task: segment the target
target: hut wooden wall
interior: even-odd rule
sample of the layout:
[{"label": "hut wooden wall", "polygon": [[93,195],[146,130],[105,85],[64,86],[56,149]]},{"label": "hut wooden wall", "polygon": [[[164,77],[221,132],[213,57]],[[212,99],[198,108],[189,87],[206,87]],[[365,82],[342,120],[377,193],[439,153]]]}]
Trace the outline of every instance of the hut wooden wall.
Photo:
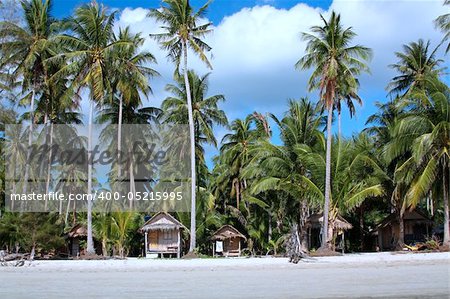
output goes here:
[{"label": "hut wooden wall", "polygon": [[153,230],[148,232],[148,242],[149,250],[152,251],[168,251],[169,247],[177,247],[178,243],[178,237],[179,231],[177,230]]}]

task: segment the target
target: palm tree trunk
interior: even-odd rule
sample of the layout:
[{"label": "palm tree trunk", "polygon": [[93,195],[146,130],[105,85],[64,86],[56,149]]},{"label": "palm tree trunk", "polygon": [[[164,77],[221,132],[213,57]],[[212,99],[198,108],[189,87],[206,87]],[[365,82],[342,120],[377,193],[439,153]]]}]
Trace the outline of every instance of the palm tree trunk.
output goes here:
[{"label": "palm tree trunk", "polygon": [[403,210],[401,211],[400,212],[398,217],[399,225],[399,233],[398,240],[396,246],[396,250],[402,250],[404,245],[404,214]]},{"label": "palm tree trunk", "polygon": [[130,148],[129,155],[130,159],[129,172],[130,180],[129,185],[131,195],[132,193],[131,199],[129,202],[129,207],[130,211],[131,211],[133,207],[133,203],[135,191],[134,178],[133,160],[133,156]]},{"label": "palm tree trunk", "polygon": [[[32,92],[30,107],[30,121],[29,136],[28,141],[27,158],[25,166],[24,182],[23,189],[23,194],[27,193],[28,182],[29,178],[29,169],[30,165],[29,164],[31,156],[32,134],[33,134],[34,114],[34,110],[35,94],[36,86],[34,86]],[[21,212],[23,212],[23,206],[24,202],[22,200],[21,205]]]},{"label": "palm tree trunk", "polygon": [[[92,150],[92,132],[93,116],[94,104],[91,99],[89,115],[88,134],[88,181],[87,192],[88,196],[92,193],[92,166],[91,162],[92,156],[91,158]],[[94,254],[95,252],[93,242],[92,214],[92,202],[88,197],[87,205],[87,250],[86,248],[87,254]]]},{"label": "palm tree trunk", "polygon": [[106,257],[107,255],[107,238],[102,238],[102,253],[103,257]]},{"label": "palm tree trunk", "polygon": [[118,142],[117,147],[118,152],[117,156],[118,162],[118,178],[120,181],[121,175],[121,165],[120,161],[121,143],[122,120],[123,108],[123,98],[124,97],[120,96],[119,109],[118,128],[118,134],[117,138]]},{"label": "palm tree trunk", "polygon": [[338,111],[338,139],[340,144],[341,139],[341,135],[342,137],[341,132],[341,111]]},{"label": "palm tree trunk", "polygon": [[196,246],[196,176],[195,169],[196,171],[195,154],[195,137],[192,106],[192,102],[189,81],[188,77],[187,60],[187,53],[186,42],[183,42],[182,47],[183,47],[184,65],[184,77],[186,90],[189,126],[190,136],[191,160],[191,212],[190,243],[189,252],[193,252]]},{"label": "palm tree trunk", "polygon": [[272,239],[272,210],[271,208],[268,212],[268,244]]},{"label": "palm tree trunk", "polygon": [[236,195],[236,208],[239,209],[239,202],[240,190],[240,186],[239,179],[237,179],[235,183],[235,185],[236,191],[235,189]]},{"label": "palm tree trunk", "polygon": [[329,248],[328,232],[329,226],[328,228],[329,216],[329,211],[331,187],[331,161],[332,129],[332,123],[333,105],[329,105],[328,109],[327,128],[327,136],[326,159],[326,167],[325,190],[325,199],[323,215],[322,240],[321,248]]},{"label": "palm tree trunk", "polygon": [[363,251],[364,249],[364,208],[364,204],[361,204],[359,211],[359,221],[360,239],[360,250]]},{"label": "palm tree trunk", "polygon": [[444,236],[443,245],[446,246],[450,246],[450,239],[449,208],[449,187],[448,168],[447,170],[444,163],[443,170],[443,179],[444,209]]},{"label": "palm tree trunk", "polygon": [[[53,136],[53,131],[54,127],[53,126],[53,122],[50,122],[50,138],[49,142],[50,144],[48,161],[47,170],[46,188],[46,192],[47,194],[49,193],[49,189],[51,176],[52,155]],[[45,211],[47,211],[47,201],[45,201]],[[61,204],[62,206],[62,202],[61,200]],[[61,210],[60,213],[61,215]]]}]

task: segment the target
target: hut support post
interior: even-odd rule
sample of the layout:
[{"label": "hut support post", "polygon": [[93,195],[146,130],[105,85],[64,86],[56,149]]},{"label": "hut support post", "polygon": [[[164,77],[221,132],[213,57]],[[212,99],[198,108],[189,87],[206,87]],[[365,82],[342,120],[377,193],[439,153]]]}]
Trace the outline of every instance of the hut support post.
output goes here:
[{"label": "hut support post", "polygon": [[181,254],[181,250],[180,246],[181,242],[180,243],[181,239],[181,231],[182,230],[178,229],[177,240],[177,258],[180,258]]},{"label": "hut support post", "polygon": [[213,250],[213,257],[216,257],[215,252],[215,242],[214,240],[212,244]]},{"label": "hut support post", "polygon": [[380,227],[378,230],[378,248],[381,253],[383,250],[383,245],[382,230]]},{"label": "hut support post", "polygon": [[241,240],[242,239],[238,238],[238,244],[239,256],[241,256]]},{"label": "hut support post", "polygon": [[145,253],[145,257],[147,257],[148,247],[148,231],[145,231],[145,238],[144,243],[145,249],[144,247]]}]

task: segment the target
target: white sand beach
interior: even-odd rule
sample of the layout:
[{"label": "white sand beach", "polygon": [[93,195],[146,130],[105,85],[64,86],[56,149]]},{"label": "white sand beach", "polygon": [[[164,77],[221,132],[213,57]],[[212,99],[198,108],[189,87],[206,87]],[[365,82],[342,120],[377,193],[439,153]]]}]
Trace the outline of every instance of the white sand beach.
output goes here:
[{"label": "white sand beach", "polygon": [[7,267],[0,267],[0,298],[64,298],[68,297],[103,298],[289,298],[357,298],[361,297],[386,298],[450,298],[450,253],[365,253],[331,257],[323,257],[300,261],[297,265],[289,263],[286,258],[235,258],[231,259],[157,260],[130,258],[126,260],[84,261],[35,261],[19,268]]}]

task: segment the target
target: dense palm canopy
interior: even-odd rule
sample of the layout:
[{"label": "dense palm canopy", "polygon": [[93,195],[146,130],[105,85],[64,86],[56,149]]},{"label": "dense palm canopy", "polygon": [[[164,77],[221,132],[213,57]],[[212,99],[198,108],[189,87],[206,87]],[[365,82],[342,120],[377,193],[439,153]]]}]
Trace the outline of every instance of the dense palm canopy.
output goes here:
[{"label": "dense palm canopy", "polygon": [[396,52],[396,56],[400,60],[396,63],[389,66],[399,74],[392,79],[387,88],[390,95],[405,95],[412,92],[423,91],[428,85],[433,83],[442,70],[439,66],[443,61],[435,57],[436,55],[437,48],[431,51],[430,46],[430,41],[425,42],[425,41],[419,38],[418,42],[412,42],[407,45],[403,45],[403,52]]},{"label": "dense palm canopy", "polygon": [[23,27],[18,24],[6,21],[0,24],[0,38],[4,39],[2,46],[2,57],[0,64],[2,68],[7,67],[12,68],[13,80],[20,80],[24,92],[28,92],[35,90],[43,84],[45,71],[44,61],[52,55],[52,47],[50,43],[51,40],[57,32],[56,20],[52,17],[50,12],[51,6],[51,1],[31,0],[33,1],[22,1],[21,3],[24,14],[25,23]]},{"label": "dense palm canopy", "polygon": [[54,75],[54,79],[67,76],[73,76],[71,88],[77,90],[84,87],[89,88],[92,101],[100,102],[104,99],[105,93],[111,85],[107,68],[106,70],[108,58],[123,47],[131,45],[131,41],[118,41],[113,39],[113,28],[115,17],[115,12],[108,14],[106,8],[95,2],[78,7],[73,16],[64,21],[64,26],[70,33],[62,34],[55,38],[56,42],[60,43],[65,51],[50,58],[50,63],[59,61],[62,59],[67,59],[68,63]]},{"label": "dense palm canopy", "polygon": [[403,105],[408,105],[408,113],[396,126],[394,130],[394,140],[388,144],[387,153],[389,160],[406,155],[407,159],[396,169],[399,180],[409,188],[405,192],[406,205],[414,207],[418,205],[421,200],[426,197],[435,186],[440,186],[441,190],[436,190],[443,198],[445,223],[444,228],[444,242],[448,243],[450,239],[448,224],[448,194],[449,186],[448,179],[450,155],[450,94],[447,86],[440,82],[434,82],[434,88],[428,90],[427,105],[423,105],[423,96],[419,93],[403,99]]}]

